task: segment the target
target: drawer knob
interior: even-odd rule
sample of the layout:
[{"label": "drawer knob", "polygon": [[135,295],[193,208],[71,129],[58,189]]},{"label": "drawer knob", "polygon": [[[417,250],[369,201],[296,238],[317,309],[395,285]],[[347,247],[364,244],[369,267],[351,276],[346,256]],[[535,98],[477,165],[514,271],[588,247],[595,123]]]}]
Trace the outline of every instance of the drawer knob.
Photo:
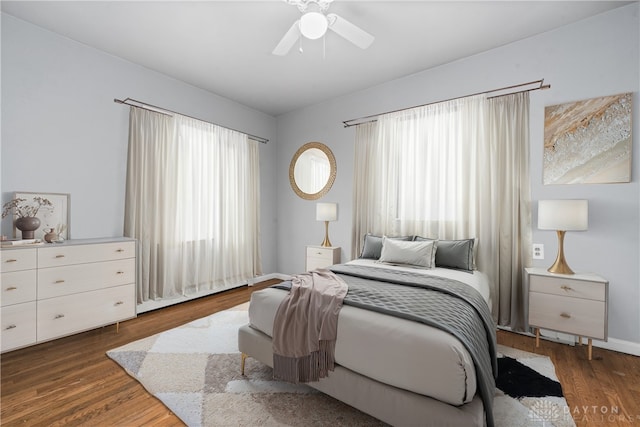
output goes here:
[{"label": "drawer knob", "polygon": [[566,291],[570,291],[573,290],[570,286],[566,285],[562,285],[561,288],[562,289]]},{"label": "drawer knob", "polygon": [[59,254],[54,257],[56,258],[63,258],[66,256],[62,254]]},{"label": "drawer knob", "polygon": [[6,291],[10,291],[17,290],[17,287],[13,286],[6,288]]},{"label": "drawer knob", "polygon": [[13,329],[17,327],[15,324],[12,324],[8,326],[4,329],[7,330]]},{"label": "drawer knob", "polygon": [[124,303],[123,301],[119,301],[114,304],[116,306],[124,304]]},{"label": "drawer knob", "polygon": [[17,259],[9,259],[4,262],[10,263],[17,262]]},{"label": "drawer knob", "polygon": [[58,319],[66,317],[63,315],[65,314],[57,314],[54,318],[54,319]]},{"label": "drawer knob", "polygon": [[120,248],[115,251],[120,253],[126,251],[124,249]]},{"label": "drawer knob", "polygon": [[567,319],[571,318],[571,315],[566,313],[561,313],[560,316],[564,318],[568,318]]},{"label": "drawer knob", "polygon": [[53,283],[58,284],[60,284],[65,282],[65,280],[57,280]]}]

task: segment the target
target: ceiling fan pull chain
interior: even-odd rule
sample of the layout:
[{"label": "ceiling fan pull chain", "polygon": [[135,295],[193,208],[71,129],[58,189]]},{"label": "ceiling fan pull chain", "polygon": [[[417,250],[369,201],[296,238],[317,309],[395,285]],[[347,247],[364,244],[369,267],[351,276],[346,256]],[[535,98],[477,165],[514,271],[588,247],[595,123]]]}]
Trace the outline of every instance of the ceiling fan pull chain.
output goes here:
[{"label": "ceiling fan pull chain", "polygon": [[323,60],[326,60],[326,32],[323,36]]}]

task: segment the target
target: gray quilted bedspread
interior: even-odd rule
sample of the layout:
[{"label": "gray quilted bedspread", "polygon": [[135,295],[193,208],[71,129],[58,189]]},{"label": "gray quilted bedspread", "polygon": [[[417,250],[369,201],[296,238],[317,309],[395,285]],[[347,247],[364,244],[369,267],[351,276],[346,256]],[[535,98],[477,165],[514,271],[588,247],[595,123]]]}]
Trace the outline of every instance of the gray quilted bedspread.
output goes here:
[{"label": "gray quilted bedspread", "polygon": [[[468,285],[452,279],[374,267],[341,264],[328,267],[348,284],[349,289],[343,304],[378,312],[414,321],[438,328],[451,334],[463,344],[472,357],[476,371],[479,393],[484,405],[487,427],[493,427],[493,399],[495,392],[495,380],[497,376],[496,341],[496,328],[487,305],[480,293]],[[288,289],[289,283],[285,282],[274,287]]]},{"label": "gray quilted bedspread", "polygon": [[493,399],[495,392],[495,379],[497,375],[496,342],[496,328],[487,304],[478,291],[466,284],[452,279],[374,267],[350,265],[334,265],[329,269],[338,275],[349,285],[349,290],[344,300],[344,304],[399,317],[429,325],[450,333],[462,343],[470,354],[474,362],[480,395],[485,408],[487,426],[493,426]]}]

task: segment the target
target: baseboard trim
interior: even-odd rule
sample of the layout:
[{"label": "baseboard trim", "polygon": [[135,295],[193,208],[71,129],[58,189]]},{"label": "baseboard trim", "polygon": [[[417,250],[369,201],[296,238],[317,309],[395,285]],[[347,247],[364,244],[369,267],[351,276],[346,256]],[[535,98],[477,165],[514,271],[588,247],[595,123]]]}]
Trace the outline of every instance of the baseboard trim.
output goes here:
[{"label": "baseboard trim", "polygon": [[272,273],[260,276],[259,276],[248,282],[249,286],[252,286],[258,283],[263,282],[269,280],[277,279],[282,280],[289,280],[292,276],[279,273]]},{"label": "baseboard trim", "polygon": [[290,276],[278,273],[274,273],[265,275],[258,276],[248,281],[248,283],[240,283],[224,289],[203,291],[193,295],[175,297],[177,298],[158,300],[149,300],[137,305],[136,310],[138,314],[167,307],[199,298],[211,295],[244,286],[251,286],[269,280],[275,279],[284,280],[288,280]]},{"label": "baseboard trim", "polygon": [[[592,346],[608,350],[615,351],[636,356],[640,356],[640,343],[633,342],[614,338],[608,338],[608,341],[592,340]],[[567,341],[565,337],[570,337],[570,335],[557,333],[555,337],[551,336],[541,335],[541,339],[557,342],[570,345],[574,345],[577,343]],[[525,332],[513,332],[509,326],[498,326],[499,329],[524,335],[534,337],[534,334]],[[583,339],[583,344],[586,344],[586,339]],[[573,340],[577,340],[576,336]]]},{"label": "baseboard trim", "polygon": [[608,342],[597,341],[593,341],[593,346],[636,356],[640,356],[640,343],[633,342],[614,338],[608,338]]}]

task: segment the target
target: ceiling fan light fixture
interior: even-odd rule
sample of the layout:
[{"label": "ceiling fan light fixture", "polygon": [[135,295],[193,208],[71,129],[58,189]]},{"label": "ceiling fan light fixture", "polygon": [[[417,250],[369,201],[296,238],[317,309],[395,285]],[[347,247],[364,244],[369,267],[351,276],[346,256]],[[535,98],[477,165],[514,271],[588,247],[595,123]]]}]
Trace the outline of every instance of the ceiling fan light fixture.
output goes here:
[{"label": "ceiling fan light fixture", "polygon": [[300,31],[303,36],[309,39],[315,40],[323,36],[326,32],[328,28],[328,21],[326,17],[323,13],[317,12],[307,12],[301,17],[300,22]]}]

